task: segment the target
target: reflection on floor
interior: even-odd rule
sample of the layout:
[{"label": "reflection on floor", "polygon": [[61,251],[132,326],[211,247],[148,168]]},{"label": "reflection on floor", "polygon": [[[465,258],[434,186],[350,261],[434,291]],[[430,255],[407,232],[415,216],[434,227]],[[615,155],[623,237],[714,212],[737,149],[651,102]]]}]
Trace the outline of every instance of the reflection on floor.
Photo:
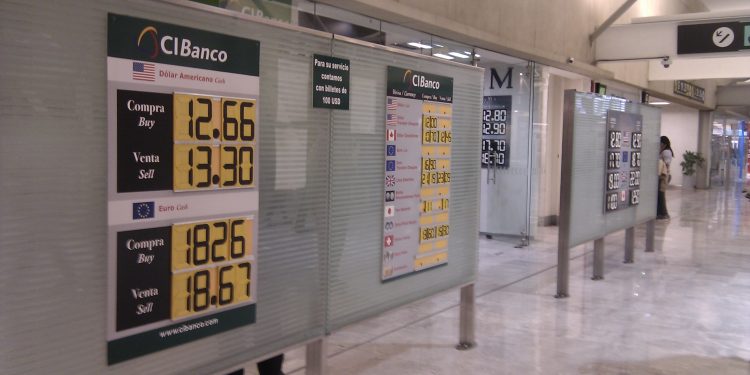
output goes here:
[{"label": "reflection on floor", "polygon": [[[605,239],[605,280],[591,281],[593,243],[571,250],[570,299],[555,299],[556,267],[556,228],[543,228],[528,248],[516,249],[513,242],[481,239],[479,273],[477,285],[477,347],[466,352],[454,349],[458,335],[458,290],[453,290],[406,306],[337,332],[329,338],[329,369],[331,374],[635,374],[750,374],[750,200],[741,195],[741,186],[727,186],[706,191],[673,189],[667,192],[671,220],[656,222],[656,252],[644,253],[645,227],[636,230],[636,263],[623,265],[624,232],[611,235]],[[303,374],[304,354],[300,348],[287,354],[286,372]]]}]

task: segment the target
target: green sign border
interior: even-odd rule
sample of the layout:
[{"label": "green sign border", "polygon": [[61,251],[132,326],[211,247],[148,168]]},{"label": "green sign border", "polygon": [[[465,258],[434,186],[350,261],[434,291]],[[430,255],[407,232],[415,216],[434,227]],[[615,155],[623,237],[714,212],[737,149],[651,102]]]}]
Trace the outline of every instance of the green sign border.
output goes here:
[{"label": "green sign border", "polygon": [[[423,100],[449,103],[453,103],[453,78],[392,66],[388,66],[387,77],[387,95],[392,96]],[[427,80],[439,83],[439,88],[435,88],[415,86],[413,83],[415,76],[420,76]]]},{"label": "green sign border", "polygon": [[[226,311],[210,314],[183,322],[137,334],[108,342],[108,364],[111,365],[141,356],[176,346],[243,326],[255,323],[256,319],[256,304],[251,304]],[[197,328],[162,338],[159,333],[176,329],[193,324],[199,324],[212,319],[218,319],[217,323],[210,326]]]},{"label": "green sign border", "polygon": [[[255,76],[259,76],[259,65],[260,45],[258,41],[238,37],[128,16],[108,13],[108,56],[127,59],[197,68],[232,73]],[[225,51],[228,59],[224,62],[201,58],[186,57],[174,54],[166,54],[161,47],[161,40],[166,36],[172,37],[170,46],[177,44],[178,50],[182,49],[184,42],[188,40],[192,51],[196,46],[200,52],[204,48],[208,51]]]}]

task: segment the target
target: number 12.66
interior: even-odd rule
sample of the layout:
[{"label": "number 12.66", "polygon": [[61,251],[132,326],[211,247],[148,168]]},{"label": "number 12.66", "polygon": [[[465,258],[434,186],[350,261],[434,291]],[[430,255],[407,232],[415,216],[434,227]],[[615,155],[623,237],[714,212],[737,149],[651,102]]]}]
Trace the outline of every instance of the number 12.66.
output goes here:
[{"label": "number 12.66", "polygon": [[173,121],[175,141],[208,141],[219,140],[223,142],[252,142],[255,138],[255,127],[256,113],[254,100],[248,100],[186,94],[174,94],[174,112]]}]

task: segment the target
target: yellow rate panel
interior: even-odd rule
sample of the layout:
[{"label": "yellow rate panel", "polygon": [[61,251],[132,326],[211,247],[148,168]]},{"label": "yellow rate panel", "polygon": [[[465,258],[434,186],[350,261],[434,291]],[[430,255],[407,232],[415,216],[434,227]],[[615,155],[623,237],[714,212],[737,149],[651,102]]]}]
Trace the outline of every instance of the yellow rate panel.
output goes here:
[{"label": "yellow rate panel", "polygon": [[172,262],[171,269],[175,271],[245,258],[253,254],[252,247],[253,242],[252,231],[253,221],[249,217],[222,220],[176,224],[172,226],[172,243],[171,256]]},{"label": "yellow rate panel", "polygon": [[433,144],[448,144],[452,143],[452,132],[449,130],[438,130],[434,129],[424,128],[422,135],[422,145]]},{"label": "yellow rate panel", "polygon": [[216,282],[216,272],[212,267],[207,269],[203,269],[172,274],[172,283],[171,316],[172,320],[206,311],[213,307],[212,298],[216,299],[212,292]]},{"label": "yellow rate panel", "polygon": [[448,246],[448,241],[446,240],[438,240],[440,241],[422,243],[419,246],[418,252],[421,254],[431,252],[435,250],[439,250],[444,249]]},{"label": "yellow rate panel", "polygon": [[251,144],[237,145],[226,145],[222,144],[221,147],[221,159],[220,184],[222,188],[237,187],[254,187],[254,148]]},{"label": "yellow rate panel", "polygon": [[417,270],[429,267],[447,261],[448,252],[442,252],[437,254],[423,257],[415,259],[414,266],[415,270]]},{"label": "yellow rate panel", "polygon": [[438,104],[431,102],[424,102],[422,106],[422,112],[425,113],[437,113],[438,109]]},{"label": "yellow rate panel", "polygon": [[451,145],[423,145],[422,148],[422,157],[436,157],[445,158],[451,156]]},{"label": "yellow rate panel", "polygon": [[437,106],[437,112],[442,115],[452,115],[452,104],[441,104]]},{"label": "yellow rate panel", "polygon": [[251,142],[255,140],[256,128],[256,109],[255,100],[228,98],[221,98],[221,125],[222,141],[229,142]]},{"label": "yellow rate panel", "polygon": [[441,198],[439,199],[426,199],[421,200],[420,206],[421,210],[420,209],[420,214],[425,215],[433,214],[438,212],[447,211],[449,207],[449,198]]},{"label": "yellow rate panel", "polygon": [[449,234],[449,224],[441,224],[439,225],[420,227],[420,235],[419,242],[421,243],[435,239],[447,237]]},{"label": "yellow rate panel", "polygon": [[437,127],[440,129],[446,130],[450,130],[452,127],[452,120],[449,118],[439,118],[438,121]]},{"label": "yellow rate panel", "polygon": [[238,263],[217,266],[216,270],[217,278],[217,284],[215,290],[216,300],[216,304],[219,308],[249,300],[251,299],[251,285],[252,263],[246,261]]},{"label": "yellow rate panel", "polygon": [[173,97],[173,136],[175,142],[184,141],[190,142],[201,141],[208,141],[219,140],[221,133],[219,126],[221,118],[221,114],[219,110],[219,105],[220,101],[218,97],[175,93]]},{"label": "yellow rate panel", "polygon": [[211,189],[216,187],[219,183],[219,169],[220,159],[218,146],[201,144],[175,144],[173,150],[174,155],[173,174],[173,187],[175,191],[186,190]]},{"label": "yellow rate panel", "polygon": [[250,261],[220,264],[215,267],[198,269],[172,274],[171,316],[173,320],[215,309],[219,309],[243,302],[251,299],[251,284],[253,268]]},{"label": "yellow rate panel", "polygon": [[434,171],[430,172],[421,172],[421,186],[430,185],[443,184],[447,184],[451,182],[451,171]]},{"label": "yellow rate panel", "polygon": [[443,170],[450,170],[450,159],[422,158],[422,171]]},{"label": "yellow rate panel", "polygon": [[432,197],[448,197],[450,190],[450,186],[441,186],[437,187],[433,186],[431,187],[422,187],[420,194],[420,198],[425,199]]}]

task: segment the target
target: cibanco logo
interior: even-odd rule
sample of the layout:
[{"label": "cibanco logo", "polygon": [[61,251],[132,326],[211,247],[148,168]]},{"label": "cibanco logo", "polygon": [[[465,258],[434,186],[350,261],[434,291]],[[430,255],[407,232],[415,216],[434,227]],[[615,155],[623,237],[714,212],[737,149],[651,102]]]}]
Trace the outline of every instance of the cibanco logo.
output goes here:
[{"label": "cibanco logo", "polygon": [[141,32],[138,38],[137,43],[138,49],[146,55],[153,59],[157,57],[159,53],[158,32],[156,28],[152,26],[146,26]]}]

